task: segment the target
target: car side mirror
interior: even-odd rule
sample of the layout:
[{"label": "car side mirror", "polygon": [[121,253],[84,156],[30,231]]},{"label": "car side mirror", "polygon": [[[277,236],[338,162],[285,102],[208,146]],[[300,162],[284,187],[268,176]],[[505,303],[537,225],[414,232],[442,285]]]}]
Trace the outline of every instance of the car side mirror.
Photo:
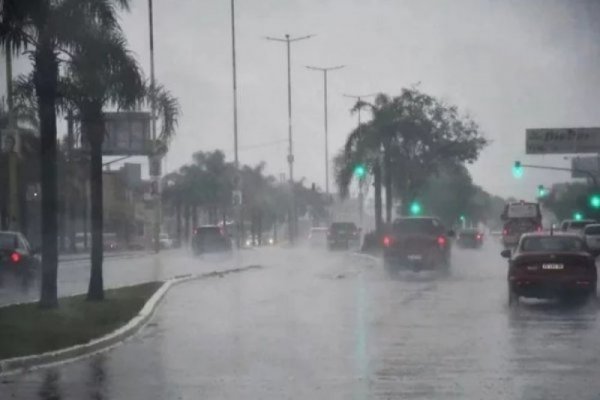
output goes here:
[{"label": "car side mirror", "polygon": [[503,258],[510,258],[511,256],[511,250],[507,249],[503,250],[500,254]]},{"label": "car side mirror", "polygon": [[447,236],[450,238],[454,238],[456,236],[456,232],[454,230],[450,230],[447,232]]}]

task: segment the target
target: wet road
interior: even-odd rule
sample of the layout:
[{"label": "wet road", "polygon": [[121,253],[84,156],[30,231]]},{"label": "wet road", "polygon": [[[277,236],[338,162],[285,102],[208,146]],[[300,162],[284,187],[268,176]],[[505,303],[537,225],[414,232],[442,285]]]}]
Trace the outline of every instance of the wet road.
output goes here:
[{"label": "wet road", "polygon": [[[208,255],[201,257],[194,257],[186,250],[165,250],[158,254],[150,253],[126,253],[121,255],[111,254],[104,259],[103,267],[105,288],[112,288],[159,280],[165,280],[179,275],[203,273],[235,267],[243,266],[253,262],[260,262],[260,254],[252,250],[245,250],[233,256],[213,255]],[[63,260],[59,263],[58,276],[58,285],[59,297],[85,293],[88,287],[90,272],[90,260],[79,257],[74,260]],[[6,274],[0,276],[0,306],[14,303],[35,301],[39,300],[39,272],[26,280]]]},{"label": "wet road", "polygon": [[526,302],[514,310],[506,306],[505,263],[498,255],[498,248],[489,242],[482,251],[454,251],[451,275],[409,273],[391,280],[376,262],[342,253],[275,249],[258,250],[253,256],[268,268],[180,285],[170,292],[151,323],[138,334],[114,350],[73,363],[0,379],[0,398],[12,399],[405,399],[597,399],[600,395],[600,362],[597,349],[600,345],[599,306],[594,302],[578,307],[546,302]]}]

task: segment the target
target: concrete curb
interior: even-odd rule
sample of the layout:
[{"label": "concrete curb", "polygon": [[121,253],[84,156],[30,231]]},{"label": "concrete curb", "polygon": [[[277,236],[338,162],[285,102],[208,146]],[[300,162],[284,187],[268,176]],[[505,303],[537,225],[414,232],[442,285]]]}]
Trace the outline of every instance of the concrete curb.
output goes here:
[{"label": "concrete curb", "polygon": [[228,274],[238,273],[254,269],[259,269],[263,267],[256,265],[243,267],[195,275],[188,275],[180,276],[167,280],[151,297],[142,308],[139,313],[124,326],[100,338],[94,339],[87,343],[45,353],[8,359],[0,360],[0,377],[39,368],[47,367],[89,356],[109,349],[116,346],[139,331],[152,317],[157,307],[170,288],[176,285],[194,280],[216,277],[222,277]]}]

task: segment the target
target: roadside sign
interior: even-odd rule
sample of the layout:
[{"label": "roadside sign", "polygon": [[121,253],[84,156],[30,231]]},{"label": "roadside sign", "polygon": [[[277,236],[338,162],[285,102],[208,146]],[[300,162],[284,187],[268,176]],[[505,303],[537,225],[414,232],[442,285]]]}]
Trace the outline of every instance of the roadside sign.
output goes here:
[{"label": "roadside sign", "polygon": [[572,174],[572,178],[588,178],[591,176],[587,173],[590,173],[596,176],[600,175],[600,156],[588,156],[586,157],[580,157],[572,158],[571,163]]},{"label": "roadside sign", "polygon": [[585,153],[600,153],[600,128],[593,127],[591,128],[558,128],[526,129],[526,154],[562,154]]},{"label": "roadside sign", "polygon": [[232,194],[232,201],[234,206],[238,206],[242,204],[242,194],[241,190],[234,190]]}]

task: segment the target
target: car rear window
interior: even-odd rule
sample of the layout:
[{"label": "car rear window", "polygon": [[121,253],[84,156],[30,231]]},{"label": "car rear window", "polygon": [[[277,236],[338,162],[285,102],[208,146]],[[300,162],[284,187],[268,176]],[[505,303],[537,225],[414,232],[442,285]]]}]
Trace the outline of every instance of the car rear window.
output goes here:
[{"label": "car rear window", "polygon": [[18,240],[16,235],[7,233],[0,233],[0,250],[9,250],[14,249],[18,247]]},{"label": "car rear window", "polygon": [[398,220],[394,222],[393,227],[394,231],[398,233],[405,233],[428,234],[435,234],[439,233],[442,229],[441,225],[438,220],[432,219],[427,219],[424,218],[420,219],[404,219]]},{"label": "car rear window", "polygon": [[201,227],[196,230],[196,236],[201,237],[209,238],[218,237],[222,236],[220,227]]},{"label": "car rear window", "polygon": [[331,230],[336,232],[340,232],[345,231],[343,232],[349,231],[353,231],[357,229],[355,224],[353,223],[333,223],[331,226]]},{"label": "car rear window", "polygon": [[584,232],[587,235],[600,235],[600,225],[589,225],[585,227]]},{"label": "car rear window", "polygon": [[583,241],[580,238],[574,237],[546,236],[542,236],[538,237],[530,237],[524,238],[520,249],[524,252],[551,252],[555,251],[558,252],[581,251],[585,248]]},{"label": "car rear window", "polygon": [[580,230],[584,228],[588,225],[595,223],[595,221],[572,221],[569,226],[569,229],[576,229]]}]

